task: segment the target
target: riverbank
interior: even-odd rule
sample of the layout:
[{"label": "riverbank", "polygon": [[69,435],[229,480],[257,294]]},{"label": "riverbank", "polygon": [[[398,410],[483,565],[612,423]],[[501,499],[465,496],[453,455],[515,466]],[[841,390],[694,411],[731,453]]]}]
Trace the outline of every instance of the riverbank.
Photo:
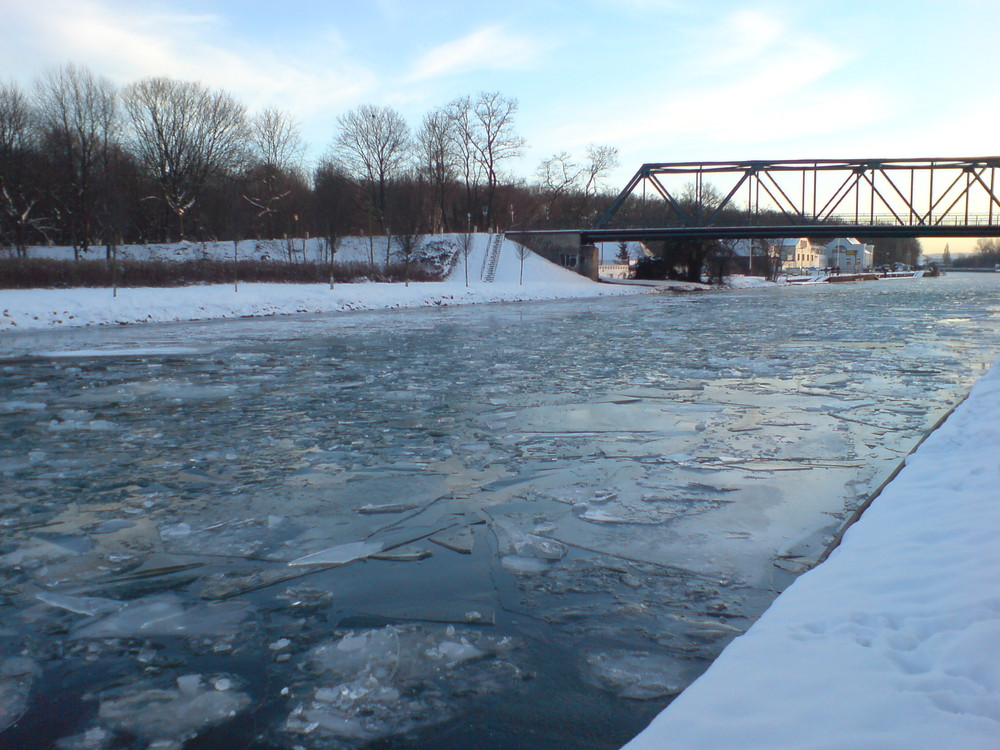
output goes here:
[{"label": "riverbank", "polygon": [[976,384],[967,400],[907,460],[905,469],[885,489],[824,564],[798,578],[745,634],[732,642],[710,668],[628,745],[626,750],[743,748],[751,750],[842,750],[939,750],[945,748],[988,750],[1000,748],[1000,610],[996,581],[1000,566],[1000,469],[995,448],[1000,438],[1000,367],[998,363]]},{"label": "riverbank", "polygon": [[[446,281],[405,284],[399,283],[299,284],[277,283],[225,284],[148,288],[93,288],[0,290],[0,332],[89,326],[319,313],[542,300],[644,293],[647,289],[594,282],[531,253],[522,260],[516,244],[506,240],[497,259],[493,282],[481,282],[490,246],[490,235],[476,235],[469,258],[455,265]],[[351,246],[341,254],[353,261],[363,257],[364,246]],[[469,270],[469,284],[465,280],[466,264]]]},{"label": "riverbank", "polygon": [[644,290],[593,283],[578,276],[583,283],[565,282],[556,284],[549,282],[476,284],[468,287],[456,282],[440,282],[405,285],[384,283],[341,284],[332,289],[326,284],[241,284],[237,292],[231,284],[165,288],[141,288],[119,289],[115,297],[110,289],[22,290],[4,290],[0,296],[0,332],[85,326],[272,316],[280,315],[524,301],[639,293]]}]

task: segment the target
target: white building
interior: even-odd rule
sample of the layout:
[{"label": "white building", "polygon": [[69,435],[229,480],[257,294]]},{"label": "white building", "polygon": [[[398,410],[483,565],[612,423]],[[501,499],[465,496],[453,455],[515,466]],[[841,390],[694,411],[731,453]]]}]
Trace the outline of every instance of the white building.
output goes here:
[{"label": "white building", "polygon": [[825,247],[812,243],[809,238],[790,238],[779,240],[777,245],[782,261],[783,270],[813,270],[826,268],[829,264]]},{"label": "white building", "polygon": [[826,245],[826,253],[830,267],[838,269],[842,272],[849,272],[854,273],[869,269],[874,265],[874,246],[862,243],[852,238],[837,238]]}]

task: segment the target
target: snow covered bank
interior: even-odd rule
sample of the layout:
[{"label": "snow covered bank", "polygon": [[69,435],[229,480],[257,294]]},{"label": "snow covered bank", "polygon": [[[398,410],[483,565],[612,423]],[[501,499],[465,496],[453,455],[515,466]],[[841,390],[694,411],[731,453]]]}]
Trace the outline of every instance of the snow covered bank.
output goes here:
[{"label": "snow covered bank", "polygon": [[1000,363],[976,384],[969,398],[907,461],[907,466],[882,493],[825,563],[803,576],[784,592],[746,634],[732,642],[710,668],[627,746],[627,750],[698,749],[828,750],[995,750],[1000,747],[1000,511]]},{"label": "snow covered bank", "polygon": [[[487,265],[491,236],[476,235],[468,260],[470,286],[465,285],[465,259],[461,258],[446,281],[411,285],[378,283],[337,284],[332,290],[325,284],[239,284],[238,292],[231,284],[160,288],[121,288],[116,298],[110,289],[79,288],[67,289],[0,290],[0,332],[44,328],[258,316],[464,304],[522,301],[629,294],[648,290],[595,283],[529,252],[522,262],[516,243],[503,241],[491,283],[481,281]],[[366,248],[355,242],[342,255],[358,261]]]},{"label": "snow covered bank", "polygon": [[409,285],[373,283],[337,285],[332,291],[327,285],[259,284],[240,285],[238,293],[229,285],[212,285],[173,288],[141,288],[119,289],[117,298],[107,289],[31,290],[4,290],[0,295],[0,332],[44,328],[189,320],[447,305],[538,300],[629,293],[628,289],[604,286],[583,280],[584,284],[513,283],[477,284],[468,288],[452,282],[413,284]]}]

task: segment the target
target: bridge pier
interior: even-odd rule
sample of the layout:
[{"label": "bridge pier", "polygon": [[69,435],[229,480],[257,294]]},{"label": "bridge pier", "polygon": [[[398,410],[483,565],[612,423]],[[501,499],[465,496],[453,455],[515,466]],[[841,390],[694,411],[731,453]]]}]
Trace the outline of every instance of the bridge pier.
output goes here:
[{"label": "bridge pier", "polygon": [[598,280],[599,264],[599,253],[596,245],[584,243],[581,232],[575,231],[556,230],[550,231],[506,232],[507,237],[527,247],[537,254],[558,265],[565,267],[593,280]]}]

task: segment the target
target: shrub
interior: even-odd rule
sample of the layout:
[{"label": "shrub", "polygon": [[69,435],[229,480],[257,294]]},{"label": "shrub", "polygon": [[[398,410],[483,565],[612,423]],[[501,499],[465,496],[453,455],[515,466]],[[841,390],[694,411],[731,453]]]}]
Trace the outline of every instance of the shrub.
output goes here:
[{"label": "shrub", "polygon": [[[122,287],[161,287],[232,283],[236,277],[240,283],[327,283],[330,279],[330,266],[326,264],[277,261],[243,260],[238,262],[204,259],[179,261],[159,261],[121,260],[117,262],[117,284]],[[0,258],[0,288],[15,289],[38,288],[111,287],[115,281],[112,265],[102,260],[84,260],[78,261],[37,258]],[[335,283],[348,283],[360,280],[391,282],[404,281],[406,273],[404,264],[399,263],[373,269],[367,264],[354,262],[333,264],[333,279]],[[410,281],[433,281],[440,279],[440,274],[415,266],[410,269]]]}]

